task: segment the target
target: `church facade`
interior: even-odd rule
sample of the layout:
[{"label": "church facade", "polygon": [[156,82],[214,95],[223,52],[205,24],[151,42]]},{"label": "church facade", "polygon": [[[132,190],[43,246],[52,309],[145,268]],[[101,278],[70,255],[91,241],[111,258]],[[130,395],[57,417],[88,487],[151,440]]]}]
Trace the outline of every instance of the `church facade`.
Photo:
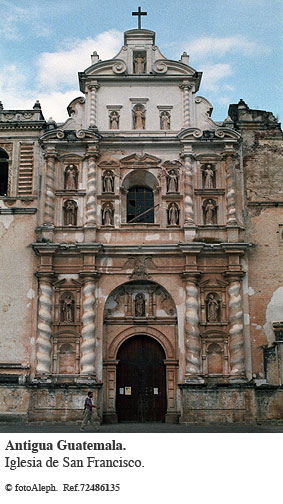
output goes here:
[{"label": "church facade", "polygon": [[95,51],[91,56],[91,66],[79,74],[81,96],[69,103],[67,121],[63,124],[45,120],[38,101],[31,110],[0,110],[0,166],[1,176],[0,221],[2,266],[1,277],[0,417],[32,421],[81,419],[84,393],[92,388],[105,422],[130,421],[203,422],[245,422],[283,419],[283,310],[282,259],[283,244],[282,133],[279,124],[271,112],[250,109],[243,99],[229,107],[229,115],[222,123],[211,120],[212,105],[198,93],[202,75],[191,67],[186,53],[177,61],[166,59],[155,44],[155,32],[139,28],[125,32],[123,48],[112,60],[101,61]]}]

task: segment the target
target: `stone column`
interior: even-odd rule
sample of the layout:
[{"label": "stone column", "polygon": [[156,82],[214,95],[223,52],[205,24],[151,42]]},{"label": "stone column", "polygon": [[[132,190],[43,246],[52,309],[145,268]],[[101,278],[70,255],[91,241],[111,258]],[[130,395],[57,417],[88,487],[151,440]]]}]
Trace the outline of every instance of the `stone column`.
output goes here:
[{"label": "stone column", "polygon": [[232,275],[229,279],[229,286],[228,290],[229,296],[229,322],[230,326],[229,330],[230,340],[230,360],[231,374],[234,377],[245,378],[245,354],[244,345],[243,318],[241,288],[241,283],[240,278],[236,275]]},{"label": "stone column", "polygon": [[85,224],[86,228],[92,228],[92,232],[91,229],[86,230],[86,240],[92,241],[95,240],[96,216],[96,193],[97,189],[96,166],[96,159],[98,155],[96,148],[92,146],[89,150],[86,156],[88,163],[87,185],[86,198],[86,220]]},{"label": "stone column", "polygon": [[83,280],[84,284],[83,289],[82,327],[82,335],[81,352],[80,371],[81,375],[91,378],[95,378],[95,363],[96,331],[95,323],[96,313],[96,308],[95,304],[96,300],[95,296],[96,280],[95,276],[91,274],[83,274]]},{"label": "stone column", "polygon": [[226,186],[227,216],[227,225],[233,225],[231,226],[237,225],[236,209],[235,196],[235,175],[234,158],[233,154],[225,154],[226,168]]},{"label": "stone column", "polygon": [[96,128],[97,116],[97,89],[98,91],[100,85],[96,84],[88,87],[88,88],[90,92],[90,110],[89,127],[92,128]]},{"label": "stone column", "polygon": [[186,279],[186,283],[185,320],[185,359],[186,363],[185,376],[185,381],[193,381],[197,379],[201,371],[201,344],[199,328],[199,298],[197,285],[197,279],[195,276],[184,273],[183,275]]},{"label": "stone column", "polygon": [[55,197],[54,187],[55,171],[55,164],[57,156],[55,150],[50,151],[45,154],[46,162],[46,181],[45,185],[46,187],[44,209],[44,215],[43,224],[48,226],[53,226],[54,224]]},{"label": "stone column", "polygon": [[184,153],[185,176],[184,184],[185,186],[184,191],[185,195],[184,200],[185,224],[191,225],[194,224],[194,218],[193,195],[194,197],[193,188],[193,179],[192,158],[192,154]]},{"label": "stone column", "polygon": [[36,375],[47,375],[51,374],[51,352],[52,348],[51,337],[52,331],[51,327],[52,319],[52,279],[49,275],[37,274],[39,278],[39,299],[38,322],[37,347],[36,355],[37,359],[36,370]]},{"label": "stone column", "polygon": [[190,126],[191,122],[190,117],[190,90],[192,87],[189,83],[185,82],[180,86],[183,91],[183,123],[185,128],[191,127]]}]

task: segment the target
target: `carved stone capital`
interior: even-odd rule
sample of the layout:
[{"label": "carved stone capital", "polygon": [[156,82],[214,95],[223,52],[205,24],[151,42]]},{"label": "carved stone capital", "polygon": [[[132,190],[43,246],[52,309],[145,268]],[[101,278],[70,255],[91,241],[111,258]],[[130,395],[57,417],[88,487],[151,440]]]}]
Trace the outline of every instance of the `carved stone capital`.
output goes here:
[{"label": "carved stone capital", "polygon": [[180,274],[181,278],[186,281],[189,282],[196,284],[197,284],[202,274],[202,272],[198,271],[185,271],[181,273]]},{"label": "carved stone capital", "polygon": [[85,283],[90,281],[95,282],[99,279],[101,275],[99,272],[95,271],[83,271],[79,273],[79,276],[82,282]]}]

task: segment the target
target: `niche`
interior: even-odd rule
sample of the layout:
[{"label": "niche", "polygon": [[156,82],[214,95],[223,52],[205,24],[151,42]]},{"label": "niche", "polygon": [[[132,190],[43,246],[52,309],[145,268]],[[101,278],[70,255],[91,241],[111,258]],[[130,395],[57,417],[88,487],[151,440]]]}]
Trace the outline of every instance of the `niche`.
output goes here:
[{"label": "niche", "polygon": [[76,370],[76,356],[75,351],[72,345],[68,343],[64,343],[60,346],[59,353],[59,374],[75,374]]},{"label": "niche", "polygon": [[221,347],[217,343],[213,343],[208,346],[207,353],[207,358],[208,374],[223,374],[223,353]]}]

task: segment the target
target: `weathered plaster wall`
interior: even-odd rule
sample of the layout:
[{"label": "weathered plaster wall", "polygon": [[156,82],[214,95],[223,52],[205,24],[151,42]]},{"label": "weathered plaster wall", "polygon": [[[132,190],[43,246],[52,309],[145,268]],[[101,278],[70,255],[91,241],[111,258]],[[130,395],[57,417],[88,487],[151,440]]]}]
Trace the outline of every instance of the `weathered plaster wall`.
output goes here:
[{"label": "weathered plaster wall", "polygon": [[0,252],[1,256],[0,283],[2,287],[0,291],[0,352],[1,356],[0,361],[7,363],[20,363],[27,365],[30,360],[30,339],[33,335],[33,322],[36,315],[37,306],[36,287],[37,282],[34,273],[34,265],[35,257],[30,245],[34,238],[34,230],[36,223],[34,215],[0,215]]}]

